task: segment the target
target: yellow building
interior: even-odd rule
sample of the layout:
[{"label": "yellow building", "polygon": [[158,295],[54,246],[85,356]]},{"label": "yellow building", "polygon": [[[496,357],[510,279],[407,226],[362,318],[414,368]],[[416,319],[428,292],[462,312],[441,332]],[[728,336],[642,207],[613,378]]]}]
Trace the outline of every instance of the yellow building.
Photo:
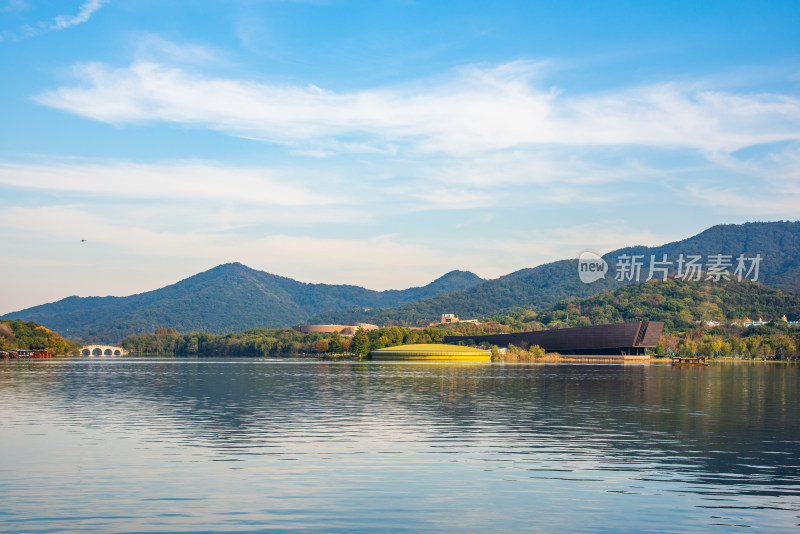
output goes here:
[{"label": "yellow building", "polygon": [[374,360],[429,360],[452,361],[491,361],[491,351],[455,345],[439,344],[412,344],[410,345],[401,345],[370,351],[370,357]]}]

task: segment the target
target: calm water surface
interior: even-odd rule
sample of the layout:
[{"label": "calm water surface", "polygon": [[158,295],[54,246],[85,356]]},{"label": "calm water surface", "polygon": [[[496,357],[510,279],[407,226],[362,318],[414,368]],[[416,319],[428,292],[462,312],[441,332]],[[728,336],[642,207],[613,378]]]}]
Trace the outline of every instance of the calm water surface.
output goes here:
[{"label": "calm water surface", "polygon": [[694,532],[702,531],[795,532],[800,521],[799,370],[798,365],[724,364],[697,369],[650,365],[460,365],[200,359],[106,359],[0,362],[0,532],[193,532],[297,530],[316,532],[617,531]]}]

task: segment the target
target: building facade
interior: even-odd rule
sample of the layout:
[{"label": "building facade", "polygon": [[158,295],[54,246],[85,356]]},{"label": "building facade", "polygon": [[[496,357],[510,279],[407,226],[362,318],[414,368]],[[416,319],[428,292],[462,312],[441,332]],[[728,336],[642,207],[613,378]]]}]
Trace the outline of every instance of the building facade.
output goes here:
[{"label": "building facade", "polygon": [[477,336],[445,336],[444,343],[455,343],[467,339],[473,340],[477,343],[487,342],[500,347],[507,347],[512,344],[525,350],[536,344],[547,352],[557,352],[561,354],[590,355],[643,355],[646,349],[656,347],[665,323],[656,321],[640,321],[614,324],[503,334],[497,334]]}]

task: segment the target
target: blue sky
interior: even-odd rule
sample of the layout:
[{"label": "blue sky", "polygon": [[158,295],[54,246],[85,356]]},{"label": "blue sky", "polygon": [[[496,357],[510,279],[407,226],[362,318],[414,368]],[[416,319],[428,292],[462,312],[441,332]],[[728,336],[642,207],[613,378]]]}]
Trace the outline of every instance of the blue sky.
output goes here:
[{"label": "blue sky", "polygon": [[0,314],[74,295],[126,295],[160,287],[230,260],[306,282],[349,283],[376,289],[403,288],[426,283],[452,269],[466,269],[488,278],[577,254],[586,247],[603,252],[633,244],[652,245],[689,237],[716,223],[800,219],[800,2],[626,2],[200,1],[99,0],[47,2],[8,0],[0,3],[0,231],[5,259],[0,264]]}]

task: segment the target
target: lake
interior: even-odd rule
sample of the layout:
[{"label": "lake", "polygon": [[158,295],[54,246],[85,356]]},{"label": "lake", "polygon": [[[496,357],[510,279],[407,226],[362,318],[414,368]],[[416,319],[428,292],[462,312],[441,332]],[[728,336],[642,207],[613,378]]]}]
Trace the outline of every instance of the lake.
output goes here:
[{"label": "lake", "polygon": [[275,360],[264,359],[84,358],[46,361],[0,361],[0,532],[258,532],[291,529],[307,532],[497,532],[528,531],[793,532],[800,522],[800,367],[792,364],[729,363],[675,368],[667,365],[457,364]]}]

